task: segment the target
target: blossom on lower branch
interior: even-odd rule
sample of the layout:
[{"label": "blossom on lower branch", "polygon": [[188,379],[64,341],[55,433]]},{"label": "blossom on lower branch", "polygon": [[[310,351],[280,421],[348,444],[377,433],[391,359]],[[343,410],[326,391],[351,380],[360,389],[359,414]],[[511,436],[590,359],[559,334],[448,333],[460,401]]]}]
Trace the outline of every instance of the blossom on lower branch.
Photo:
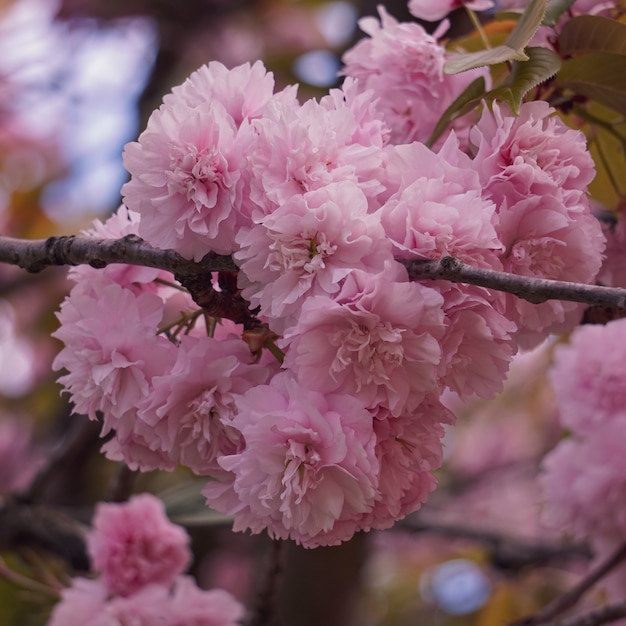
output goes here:
[{"label": "blossom on lower branch", "polygon": [[74,578],[71,586],[61,592],[61,601],[54,607],[48,626],[122,626],[130,624],[137,626],[236,626],[243,615],[243,608],[226,590],[200,590],[192,577],[183,575],[191,560],[188,535],[182,528],[173,524],[167,519],[162,502],[150,494],[139,494],[125,503],[99,504],[96,509],[92,528],[87,536],[88,550],[97,579]]}]

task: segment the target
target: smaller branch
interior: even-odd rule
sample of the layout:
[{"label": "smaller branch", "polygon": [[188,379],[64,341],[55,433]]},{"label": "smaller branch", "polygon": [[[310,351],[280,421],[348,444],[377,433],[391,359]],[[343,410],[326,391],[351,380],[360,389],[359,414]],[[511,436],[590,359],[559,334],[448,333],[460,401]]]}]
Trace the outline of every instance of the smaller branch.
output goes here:
[{"label": "smaller branch", "polygon": [[[624,543],[608,558],[593,570],[574,587],[551,603],[538,613],[513,623],[509,626],[536,626],[540,624],[545,624],[551,620],[574,606],[583,596],[586,592],[618,565],[626,559],[626,543]],[[589,626],[586,621],[580,623]]]},{"label": "smaller branch", "polygon": [[619,309],[626,309],[626,289],[613,288],[517,275],[499,271],[479,268],[465,264],[453,257],[445,257],[441,260],[425,261],[402,261],[407,268],[411,279],[447,280],[453,282],[471,284],[513,294],[532,303],[537,304],[550,300],[563,300]]},{"label": "smaller branch", "polygon": [[626,601],[607,605],[581,615],[572,617],[554,622],[547,623],[543,626],[600,626],[603,624],[612,623],[622,618],[626,617]]}]

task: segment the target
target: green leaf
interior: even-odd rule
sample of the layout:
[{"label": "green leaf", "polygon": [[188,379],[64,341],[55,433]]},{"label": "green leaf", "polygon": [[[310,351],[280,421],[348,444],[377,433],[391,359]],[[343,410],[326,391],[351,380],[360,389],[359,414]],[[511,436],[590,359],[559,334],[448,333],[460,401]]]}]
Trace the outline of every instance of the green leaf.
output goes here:
[{"label": "green leaf", "polygon": [[561,63],[560,57],[554,51],[541,47],[531,47],[527,49],[530,61],[523,63],[516,63],[511,74],[508,85],[496,88],[485,95],[486,99],[496,99],[505,101],[514,113],[518,114],[521,103],[526,93],[543,82],[554,76],[559,70]]},{"label": "green leaf", "polygon": [[576,0],[548,0],[547,6],[545,14],[542,21],[542,25],[551,27],[555,26],[566,11],[573,5]]},{"label": "green leaf", "polygon": [[613,109],[626,116],[626,55],[614,52],[590,52],[565,61],[556,79],[558,86],[568,88],[577,94],[585,96]]},{"label": "green leaf", "polygon": [[431,135],[426,144],[428,147],[432,146],[445,130],[451,122],[466,113],[479,103],[481,98],[485,92],[485,77],[479,76],[468,85],[463,91],[446,109],[437,123]]},{"label": "green leaf", "polygon": [[570,20],[564,25],[559,38],[559,49],[562,55],[571,55],[576,53],[596,51],[605,51],[626,54],[626,25],[618,21],[600,16],[588,15],[583,15]]},{"label": "green leaf", "polygon": [[545,13],[547,0],[532,0],[503,44],[491,49],[472,53],[457,55],[446,62],[444,66],[444,72],[448,74],[454,74],[479,67],[510,61],[527,61],[529,57],[525,54],[524,49],[533,36],[540,25]]},{"label": "green leaf", "polygon": [[209,508],[201,491],[207,480],[190,480],[190,481],[167,489],[156,495],[164,502],[168,516],[174,523],[186,526],[202,526],[221,525],[232,522],[232,517],[217,512]]}]

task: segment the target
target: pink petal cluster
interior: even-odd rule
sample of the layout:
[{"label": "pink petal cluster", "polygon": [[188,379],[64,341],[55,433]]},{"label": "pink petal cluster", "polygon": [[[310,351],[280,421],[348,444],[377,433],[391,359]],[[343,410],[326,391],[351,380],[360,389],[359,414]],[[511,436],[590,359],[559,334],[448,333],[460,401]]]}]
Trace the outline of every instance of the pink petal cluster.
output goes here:
[{"label": "pink petal cluster", "polygon": [[252,357],[248,345],[238,338],[219,340],[204,336],[185,336],[177,349],[176,362],[165,374],[153,378],[151,394],[138,406],[137,421],[144,435],[170,459],[183,465],[200,475],[209,475],[219,471],[218,456],[238,452],[243,445],[243,439],[232,421],[236,413],[235,401],[237,396],[245,392],[251,387],[265,383],[270,371],[262,365],[252,363]]},{"label": "pink petal cluster", "polygon": [[374,273],[383,270],[385,263],[393,260],[391,247],[379,220],[368,212],[367,198],[356,183],[345,181],[329,184],[319,189],[289,198],[281,207],[259,221],[257,225],[240,233],[236,238],[242,249],[234,255],[241,269],[239,281],[243,296],[266,317],[274,330],[281,333],[297,321],[302,303],[311,296],[336,293],[347,276],[356,269]]},{"label": "pink petal cluster", "polygon": [[102,581],[110,595],[128,596],[151,583],[171,585],[179,574],[186,570],[190,562],[189,537],[182,528],[173,524],[166,518],[163,502],[148,494],[142,494],[132,497],[125,505],[98,503],[92,523],[92,529],[87,538],[87,545],[93,568],[100,573]]},{"label": "pink petal cluster", "polygon": [[[594,166],[582,133],[567,127],[545,101],[523,103],[517,118],[495,103],[490,110],[486,108],[478,124],[470,130],[469,140],[476,148],[473,163],[479,174],[485,196],[494,202],[497,208],[497,231],[504,248],[500,259],[504,270],[511,273],[584,283],[593,282],[601,266],[605,240],[598,220],[591,214],[586,189],[594,174]],[[535,345],[551,332],[558,332],[575,323],[580,318],[581,306],[552,300],[538,306],[510,295],[506,300],[506,315],[520,326],[519,342],[526,346]]]},{"label": "pink petal cluster", "polygon": [[61,595],[61,600],[54,608],[47,626],[156,626],[237,626],[243,616],[243,607],[227,592],[220,590],[206,591],[198,588],[193,578],[181,575],[190,563],[189,537],[183,529],[169,522],[160,500],[148,494],[133,496],[127,503],[98,505],[87,542],[93,566],[100,577],[94,580],[77,577]]},{"label": "pink petal cluster", "polygon": [[434,290],[413,282],[401,282],[390,272],[375,274],[354,271],[345,281],[340,292],[335,297],[315,296],[307,299],[303,305],[299,320],[284,336],[288,347],[284,365],[309,387],[323,393],[334,392],[348,394],[360,399],[368,408],[386,407],[395,416],[415,410],[428,395],[438,391],[436,369],[441,359],[440,341],[444,332],[441,296]]},{"label": "pink petal cluster", "polygon": [[350,538],[360,527],[359,520],[372,509],[377,493],[379,465],[375,452],[376,441],[372,416],[358,399],[346,394],[324,393],[307,390],[286,372],[273,378],[269,385],[254,387],[238,399],[239,412],[234,421],[245,437],[246,447],[240,453],[221,457],[218,463],[232,475],[222,482],[209,482],[203,491],[212,507],[235,516],[234,530],[249,529],[256,534],[266,528],[272,537],[283,539],[290,538],[307,547],[337,544]]},{"label": "pink petal cluster", "polygon": [[435,37],[447,29],[447,23],[433,35],[429,35],[418,23],[400,23],[381,6],[379,10],[380,22],[375,17],[364,17],[359,22],[359,27],[370,37],[360,41],[343,56],[344,67],[342,74],[357,79],[360,90],[371,90],[378,101],[378,108],[391,129],[391,139],[393,143],[409,143],[416,140],[427,141],[442,113],[471,81],[479,74],[488,75],[482,69],[455,75],[444,75],[443,68],[447,54]]}]

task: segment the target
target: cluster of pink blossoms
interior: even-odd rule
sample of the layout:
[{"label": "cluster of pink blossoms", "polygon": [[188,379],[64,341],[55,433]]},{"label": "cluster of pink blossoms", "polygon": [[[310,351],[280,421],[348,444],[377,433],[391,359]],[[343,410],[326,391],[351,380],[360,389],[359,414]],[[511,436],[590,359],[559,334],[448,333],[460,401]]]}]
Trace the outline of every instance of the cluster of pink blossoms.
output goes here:
[{"label": "cluster of pink blossoms", "polygon": [[[575,330],[569,343],[557,347],[551,376],[562,426],[570,433],[544,459],[541,480],[545,497],[544,514],[548,524],[590,542],[598,559],[607,557],[622,544],[626,533],[626,476],[624,472],[626,413],[626,319],[619,319],[604,325],[584,325]],[[623,599],[625,570],[622,566],[607,581],[609,590],[616,600]]]},{"label": "cluster of pink blossoms", "polygon": [[518,345],[528,346],[578,320],[579,307],[554,301],[537,307],[483,288],[445,283],[411,281],[401,260],[428,260],[450,255],[477,266],[532,276],[591,282],[600,268],[605,237],[589,209],[586,188],[595,171],[582,134],[566,127],[543,101],[524,104],[518,117],[494,103],[471,129],[449,132],[435,151],[425,145],[441,112],[477,73],[452,78],[444,75],[445,50],[416,23],[400,24],[381,9],[381,23],[369,17],[361,25],[370,36],[346,54],[345,84],[321,99],[298,103],[294,86],[275,93],[273,79],[260,62],[228,70],[216,61],[201,68],[166,96],[137,142],[127,145],[123,158],[132,178],[123,188],[125,207],[90,233],[111,238],[135,232],[156,247],[173,249],[195,261],[210,252],[232,255],[238,266],[238,287],[259,320],[277,337],[270,352],[251,345],[241,325],[205,317],[169,275],[144,268],[73,269],[74,289],[60,310],[57,336],[66,345],[54,362],[78,412],[103,419],[103,433],[116,433],[103,447],[108,456],[140,469],[174,469],[179,463],[210,479],[204,491],[209,506],[234,516],[235,528],[294,540],[307,547],[337,544],[361,530],[386,528],[421,505],[436,485],[431,472],[441,464],[443,425],[454,419],[439,401],[443,390],[488,398],[498,391]]},{"label": "cluster of pink blossoms", "polygon": [[162,502],[149,494],[141,494],[122,504],[98,504],[93,522],[93,527],[87,537],[87,547],[97,578],[77,578],[61,593],[61,600],[54,608],[48,626],[121,626],[131,624],[137,626],[237,626],[243,616],[243,606],[224,590],[205,591],[197,587],[194,579],[183,574],[190,562],[189,537],[182,528],[171,523],[166,517]]}]

